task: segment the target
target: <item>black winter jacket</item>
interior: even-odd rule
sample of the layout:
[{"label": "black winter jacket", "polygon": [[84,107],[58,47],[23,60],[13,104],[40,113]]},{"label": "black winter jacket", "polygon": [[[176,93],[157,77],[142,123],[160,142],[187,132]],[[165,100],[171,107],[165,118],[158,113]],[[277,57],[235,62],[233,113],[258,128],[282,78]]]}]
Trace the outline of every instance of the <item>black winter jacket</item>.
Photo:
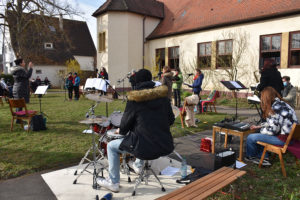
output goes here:
[{"label": "black winter jacket", "polygon": [[260,91],[261,91],[265,88],[269,86],[272,87],[281,95],[281,91],[282,91],[284,87],[283,84],[281,74],[277,69],[278,68],[269,68],[271,69],[267,69],[261,73],[261,76],[259,85],[257,86],[257,90]]},{"label": "black winter jacket", "polygon": [[[143,160],[152,160],[169,154],[174,150],[173,139],[170,131],[170,127],[174,122],[175,118],[174,117],[169,99],[167,98],[168,90],[167,86],[161,86],[156,88],[131,91],[128,96],[128,101],[121,121],[120,130],[120,135],[126,135],[119,148],[126,151]],[[154,82],[146,82],[148,86],[150,85],[154,86]]]},{"label": "black winter jacket", "polygon": [[12,73],[14,79],[13,92],[13,97],[18,99],[20,98],[24,98],[27,104],[28,102],[29,104],[29,95],[30,97],[29,88],[29,78],[31,77],[32,73],[32,69],[31,67],[28,71],[24,69],[24,68],[20,66],[17,66],[13,68]]}]

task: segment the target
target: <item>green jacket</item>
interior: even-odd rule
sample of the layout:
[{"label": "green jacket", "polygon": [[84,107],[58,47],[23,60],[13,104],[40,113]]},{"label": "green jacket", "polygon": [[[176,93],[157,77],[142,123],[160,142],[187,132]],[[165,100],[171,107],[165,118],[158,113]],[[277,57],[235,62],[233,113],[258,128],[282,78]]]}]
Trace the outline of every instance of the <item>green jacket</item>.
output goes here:
[{"label": "green jacket", "polygon": [[182,73],[178,73],[178,76],[179,80],[178,81],[174,81],[172,85],[172,89],[181,89],[182,84],[183,82],[183,78]]}]

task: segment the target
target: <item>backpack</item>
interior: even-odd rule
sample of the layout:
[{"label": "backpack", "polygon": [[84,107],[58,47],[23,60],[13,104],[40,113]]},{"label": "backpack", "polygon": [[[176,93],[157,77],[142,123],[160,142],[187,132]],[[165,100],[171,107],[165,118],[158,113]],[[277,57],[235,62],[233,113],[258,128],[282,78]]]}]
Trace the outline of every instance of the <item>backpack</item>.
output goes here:
[{"label": "backpack", "polygon": [[46,130],[46,126],[45,121],[43,115],[35,115],[34,117],[33,115],[30,125],[31,130],[34,131]]}]

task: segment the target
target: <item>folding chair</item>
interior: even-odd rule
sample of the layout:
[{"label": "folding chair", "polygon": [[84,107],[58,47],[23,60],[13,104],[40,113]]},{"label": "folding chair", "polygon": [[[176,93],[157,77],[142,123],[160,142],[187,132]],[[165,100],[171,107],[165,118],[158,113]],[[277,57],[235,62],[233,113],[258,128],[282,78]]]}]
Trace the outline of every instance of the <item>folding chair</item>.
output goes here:
[{"label": "folding chair", "polygon": [[[260,160],[259,167],[261,168],[266,152],[267,151],[272,152],[278,154],[280,160],[282,172],[283,176],[286,177],[286,171],[284,166],[283,155],[281,154],[285,154],[288,149],[292,154],[296,156],[296,162],[297,162],[297,159],[300,159],[300,147],[299,143],[300,139],[300,125],[298,125],[294,123],[286,141],[284,145],[282,146],[274,145],[263,142],[258,141],[257,144],[264,146],[263,154],[262,155]],[[297,154],[298,152],[297,156],[294,152],[298,151]],[[290,146],[290,142],[293,141],[293,142]],[[291,146],[291,150],[290,148]]]},{"label": "folding chair", "polygon": [[[11,131],[13,131],[13,128],[14,120],[17,119],[21,120],[21,125],[22,128],[24,128],[23,122],[22,120],[25,120],[28,122],[28,127],[30,124],[31,120],[34,115],[36,115],[37,111],[31,110],[27,110],[26,104],[24,98],[20,99],[9,99],[9,103],[10,109],[12,115],[11,126]],[[24,110],[15,112],[14,109],[15,108],[21,108]],[[27,130],[29,133],[29,128]]]}]

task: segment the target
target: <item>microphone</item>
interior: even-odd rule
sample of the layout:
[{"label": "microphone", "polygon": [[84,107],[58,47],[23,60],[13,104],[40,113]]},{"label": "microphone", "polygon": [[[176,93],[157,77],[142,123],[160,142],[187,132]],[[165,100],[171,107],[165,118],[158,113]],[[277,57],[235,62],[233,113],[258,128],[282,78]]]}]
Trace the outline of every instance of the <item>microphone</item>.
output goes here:
[{"label": "microphone", "polygon": [[190,74],[186,74],[189,76],[195,75],[192,73],[188,73]]}]

